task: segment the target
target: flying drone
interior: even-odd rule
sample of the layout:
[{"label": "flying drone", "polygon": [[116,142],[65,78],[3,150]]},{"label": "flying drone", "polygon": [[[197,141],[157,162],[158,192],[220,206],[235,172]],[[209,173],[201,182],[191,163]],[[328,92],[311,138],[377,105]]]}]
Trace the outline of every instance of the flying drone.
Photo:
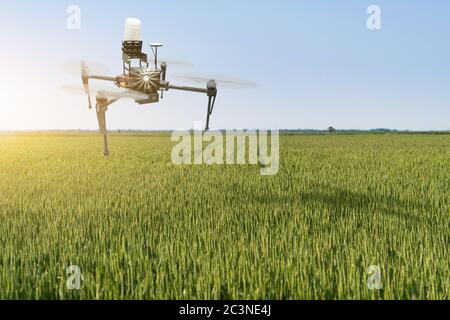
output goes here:
[{"label": "flying drone", "polygon": [[[159,43],[151,43],[151,47],[154,58],[150,64],[147,54],[142,51],[143,43],[141,36],[142,25],[140,20],[133,18],[127,18],[125,24],[124,39],[122,43],[123,74],[114,77],[97,74],[93,74],[89,65],[84,62],[79,63],[83,88],[81,89],[88,98],[89,109],[92,109],[91,92],[96,92],[96,110],[100,132],[104,138],[104,156],[109,155],[106,121],[106,112],[109,106],[123,98],[130,98],[140,105],[157,103],[164,98],[164,92],[171,90],[178,90],[204,94],[207,96],[206,126],[205,131],[209,131],[210,119],[213,112],[218,92],[218,82],[227,85],[232,85],[244,87],[252,87],[254,83],[233,79],[219,80],[202,76],[178,76],[178,78],[197,83],[206,82],[206,87],[179,86],[171,84],[167,80],[168,61],[159,61],[158,56],[158,51],[163,45]],[[122,91],[116,91],[109,89],[91,89],[90,80],[98,80],[112,83]],[[71,90],[70,86],[66,86],[66,90]]]}]

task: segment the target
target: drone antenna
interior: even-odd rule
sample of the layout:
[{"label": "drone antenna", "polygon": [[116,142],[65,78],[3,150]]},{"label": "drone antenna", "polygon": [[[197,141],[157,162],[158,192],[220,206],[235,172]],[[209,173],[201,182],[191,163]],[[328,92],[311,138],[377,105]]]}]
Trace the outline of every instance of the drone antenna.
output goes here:
[{"label": "drone antenna", "polygon": [[151,45],[152,51],[154,55],[155,59],[155,69],[158,69],[158,48],[162,47],[164,45],[160,43],[152,43]]}]

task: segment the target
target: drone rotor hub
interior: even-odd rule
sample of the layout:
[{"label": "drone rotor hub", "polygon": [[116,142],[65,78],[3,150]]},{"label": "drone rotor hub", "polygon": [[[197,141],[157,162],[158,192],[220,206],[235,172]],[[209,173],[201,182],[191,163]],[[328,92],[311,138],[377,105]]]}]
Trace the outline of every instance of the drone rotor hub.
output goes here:
[{"label": "drone rotor hub", "polygon": [[212,79],[208,81],[207,84],[207,88],[210,89],[217,89],[217,82],[213,79]]}]

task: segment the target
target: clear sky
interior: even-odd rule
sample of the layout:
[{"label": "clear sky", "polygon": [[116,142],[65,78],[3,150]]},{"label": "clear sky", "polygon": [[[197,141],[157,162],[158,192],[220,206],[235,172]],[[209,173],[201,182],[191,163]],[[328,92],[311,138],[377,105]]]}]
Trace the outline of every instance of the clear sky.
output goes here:
[{"label": "clear sky", "polygon": [[[0,79],[0,130],[29,129],[97,129],[95,111],[87,109],[86,98],[65,93],[59,88],[65,84],[77,84],[81,79],[61,73],[60,67],[65,61],[77,59],[100,61],[111,67],[111,76],[121,73],[121,44],[125,17],[136,17],[143,21],[143,38],[146,51],[150,53],[149,43],[156,41],[165,43],[160,55],[174,59],[190,61],[196,65],[190,69],[170,69],[169,73],[204,73],[230,75],[258,82],[259,88],[247,90],[223,90],[219,92],[213,123],[214,128],[326,128],[330,126],[349,129],[388,128],[422,130],[450,130],[450,1],[366,0],[255,0],[235,1],[225,0],[103,1],[20,0],[0,2],[0,28],[2,72]],[[181,92],[169,92],[162,103],[141,107],[127,99],[111,107],[107,117],[108,127],[112,129],[159,129],[192,128],[194,121],[205,120],[206,96]],[[382,30],[370,31],[367,27],[367,7],[373,3],[381,8]],[[81,7],[81,31],[68,30],[66,9],[71,3]]]}]

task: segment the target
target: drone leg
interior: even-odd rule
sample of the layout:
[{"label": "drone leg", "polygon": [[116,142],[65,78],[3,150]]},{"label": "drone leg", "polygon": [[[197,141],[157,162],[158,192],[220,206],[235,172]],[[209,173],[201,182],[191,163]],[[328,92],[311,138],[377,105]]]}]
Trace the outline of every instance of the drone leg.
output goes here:
[{"label": "drone leg", "polygon": [[211,97],[208,97],[208,99],[207,114],[206,125],[205,132],[209,131],[209,126],[211,111],[210,113]]},{"label": "drone leg", "polygon": [[108,140],[107,135],[108,134],[104,134],[104,154],[105,156],[109,156]]},{"label": "drone leg", "polygon": [[212,114],[215,102],[216,96],[217,95],[209,95],[208,98],[208,103],[207,116],[205,132],[208,131],[209,131],[210,117]]},{"label": "drone leg", "polygon": [[213,112],[214,107],[218,91],[216,86],[217,86],[216,82],[214,80],[210,80],[207,85],[207,89],[203,89],[199,88],[182,86],[169,85],[169,83],[164,83],[163,89],[167,90],[172,89],[186,91],[202,93],[206,93],[208,97],[207,115],[205,131],[209,131],[210,118]]},{"label": "drone leg", "polygon": [[104,139],[104,155],[107,156],[109,155],[108,142],[106,124],[106,117],[107,105],[103,103],[97,99],[97,108],[96,108],[99,127],[100,133],[103,135]]}]

